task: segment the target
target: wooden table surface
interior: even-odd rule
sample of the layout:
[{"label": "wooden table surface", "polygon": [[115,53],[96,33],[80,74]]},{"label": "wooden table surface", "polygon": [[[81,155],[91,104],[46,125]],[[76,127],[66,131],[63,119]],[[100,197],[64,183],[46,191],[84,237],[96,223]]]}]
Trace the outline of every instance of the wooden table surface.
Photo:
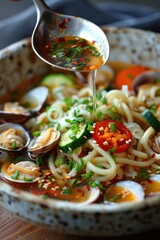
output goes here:
[{"label": "wooden table surface", "polygon": [[66,234],[64,234],[49,230],[36,225],[30,223],[25,220],[23,220],[12,214],[7,211],[0,208],[0,240],[83,240],[92,240],[90,239],[97,240],[104,240],[108,239],[111,240],[137,240],[144,239],[148,237],[152,238],[152,239],[158,236],[159,234],[159,230],[154,230],[150,232],[129,236],[117,237],[103,237],[99,238],[83,236],[78,236]]}]

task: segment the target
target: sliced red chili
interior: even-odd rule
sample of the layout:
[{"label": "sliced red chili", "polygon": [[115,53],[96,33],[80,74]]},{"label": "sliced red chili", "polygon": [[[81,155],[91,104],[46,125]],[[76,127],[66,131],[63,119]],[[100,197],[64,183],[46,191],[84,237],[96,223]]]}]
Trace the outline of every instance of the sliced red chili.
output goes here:
[{"label": "sliced red chili", "polygon": [[103,150],[107,151],[113,149],[115,150],[113,151],[119,153],[123,152],[128,149],[132,140],[132,136],[131,132],[127,129],[123,123],[113,120],[104,120],[96,123],[94,127],[94,132],[92,135],[92,137]]}]

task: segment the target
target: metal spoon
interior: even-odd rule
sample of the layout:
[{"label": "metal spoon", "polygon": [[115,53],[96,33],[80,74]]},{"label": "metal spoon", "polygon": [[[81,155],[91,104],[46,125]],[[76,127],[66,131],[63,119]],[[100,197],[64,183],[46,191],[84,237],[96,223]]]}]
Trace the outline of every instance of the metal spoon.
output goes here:
[{"label": "metal spoon", "polygon": [[[39,57],[40,58],[47,63],[55,67],[61,68],[65,70],[69,68],[61,67],[55,62],[50,62],[48,58],[45,55],[44,51],[46,44],[54,39],[66,36],[76,36],[85,39],[90,42],[96,42],[96,47],[100,53],[103,57],[103,64],[107,61],[109,54],[109,45],[106,36],[100,27],[93,23],[87,20],[75,16],[63,15],[55,12],[47,6],[43,0],[33,0],[36,8],[37,14],[37,22],[33,31],[31,39],[32,48]],[[84,71],[82,69],[77,71]]]}]

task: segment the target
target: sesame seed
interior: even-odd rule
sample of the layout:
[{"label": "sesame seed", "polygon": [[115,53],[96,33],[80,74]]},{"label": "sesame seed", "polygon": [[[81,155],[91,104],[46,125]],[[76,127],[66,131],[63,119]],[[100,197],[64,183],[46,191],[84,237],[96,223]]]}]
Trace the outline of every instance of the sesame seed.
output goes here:
[{"label": "sesame seed", "polygon": [[124,141],[124,138],[120,138],[122,139],[119,139],[119,141]]},{"label": "sesame seed", "polygon": [[99,130],[99,131],[103,131],[104,129],[104,127],[100,127]]}]

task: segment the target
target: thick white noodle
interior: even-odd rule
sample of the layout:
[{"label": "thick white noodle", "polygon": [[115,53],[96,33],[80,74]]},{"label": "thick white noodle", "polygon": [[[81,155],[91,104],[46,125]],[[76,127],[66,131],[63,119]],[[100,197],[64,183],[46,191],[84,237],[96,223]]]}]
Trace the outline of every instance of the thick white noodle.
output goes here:
[{"label": "thick white noodle", "polygon": [[160,161],[160,154],[155,153],[151,148],[149,145],[149,139],[155,132],[155,130],[151,127],[149,127],[145,132],[141,140],[141,142],[146,151],[149,155],[150,156],[154,156],[154,158]]}]

